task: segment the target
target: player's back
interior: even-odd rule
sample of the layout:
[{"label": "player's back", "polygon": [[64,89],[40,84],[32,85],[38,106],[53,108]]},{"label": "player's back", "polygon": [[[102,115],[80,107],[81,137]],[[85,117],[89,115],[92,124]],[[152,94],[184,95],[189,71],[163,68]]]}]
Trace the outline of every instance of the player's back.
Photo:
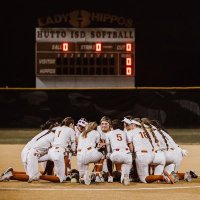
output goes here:
[{"label": "player's back", "polygon": [[112,150],[117,149],[124,149],[128,148],[127,143],[127,137],[125,131],[119,130],[121,129],[115,129],[117,130],[113,130],[108,133],[107,132],[106,140],[107,142],[105,143],[110,143]]},{"label": "player's back", "polygon": [[24,148],[28,149],[32,148],[37,139],[41,137],[46,134],[46,133],[50,130],[46,129],[42,131],[33,137],[24,147]]},{"label": "player's back", "polygon": [[54,146],[58,146],[63,147],[65,148],[69,146],[67,145],[71,145],[72,140],[74,143],[75,139],[75,131],[73,129],[66,126],[62,126],[57,128],[54,135],[55,135],[53,144],[51,145]]},{"label": "player's back", "polygon": [[167,149],[167,145],[164,138],[161,133],[157,130],[154,130],[155,136],[157,137],[159,145],[161,150],[166,150]]},{"label": "player's back", "polygon": [[99,135],[98,131],[94,130],[92,131],[90,131],[87,135],[87,137],[83,137],[83,134],[80,135],[78,141],[78,147],[76,148],[80,149],[84,149],[90,147],[96,147],[96,144],[99,143],[100,139],[100,133]]},{"label": "player's back", "polygon": [[37,150],[44,151],[48,151],[48,150],[51,146],[52,142],[53,144],[54,138],[55,136],[53,132],[50,131],[48,132],[44,135],[36,140],[33,145],[32,148],[36,149]]},{"label": "player's back", "polygon": [[169,147],[170,148],[177,148],[179,146],[174,140],[166,131],[162,130],[161,130],[165,137],[166,137]]},{"label": "player's back", "polygon": [[136,128],[127,133],[128,137],[128,140],[133,142],[134,147],[134,151],[137,152],[145,150],[151,151],[153,148],[147,134],[143,129],[140,128]]}]

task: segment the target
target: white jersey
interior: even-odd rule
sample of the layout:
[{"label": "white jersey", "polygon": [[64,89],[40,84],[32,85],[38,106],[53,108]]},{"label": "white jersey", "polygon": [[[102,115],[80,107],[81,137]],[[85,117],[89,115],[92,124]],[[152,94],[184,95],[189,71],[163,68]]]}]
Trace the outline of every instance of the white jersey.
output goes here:
[{"label": "white jersey", "polygon": [[123,131],[119,129],[115,129],[117,130],[113,130],[106,134],[106,144],[109,145],[110,143],[112,151],[112,152],[117,149],[118,150],[129,150],[127,143],[128,143],[127,138],[126,132]]},{"label": "white jersey", "polygon": [[46,129],[42,131],[31,139],[24,147],[22,150],[21,154],[21,158],[22,162],[26,165],[27,157],[28,153],[38,139],[45,135],[45,134],[50,130]]},{"label": "white jersey", "polygon": [[[160,145],[159,140],[155,132],[157,129],[148,127],[147,129],[146,127],[146,131],[148,132],[151,139],[152,143],[154,147],[154,150],[161,150],[161,149]],[[157,143],[156,141],[157,138]],[[152,132],[153,130],[153,134]],[[153,135],[154,133],[154,137]]]},{"label": "white jersey", "polygon": [[144,130],[140,128],[136,128],[127,132],[128,141],[133,143],[134,149],[135,152],[150,151],[154,150],[153,149],[153,148],[150,142],[148,137],[144,131]]},{"label": "white jersey", "polygon": [[28,149],[32,148],[36,140],[38,140],[38,138],[39,138],[46,134],[46,133],[50,130],[46,129],[42,131],[35,136],[26,144],[24,148]]},{"label": "white jersey", "polygon": [[47,133],[46,135],[44,135],[36,140],[32,147],[34,149],[38,151],[43,154],[46,154],[51,146],[51,144],[52,144],[54,140],[54,136],[55,136],[53,132],[51,132]]},{"label": "white jersey", "polygon": [[163,137],[159,131],[158,130],[154,130],[154,132],[159,142],[160,148],[162,150],[166,150],[167,148],[166,142],[165,141]]},{"label": "white jersey", "polygon": [[106,140],[106,136],[108,132],[104,132],[102,131],[100,126],[98,126],[97,129],[98,133],[99,131],[100,137],[101,139],[105,141]]},{"label": "white jersey", "polygon": [[78,145],[77,149],[79,150],[80,149],[85,149],[91,147],[97,148],[96,147],[96,146],[100,141],[100,135],[98,131],[92,130],[94,131],[92,131],[88,133],[86,138],[81,136],[83,135],[82,134],[79,136],[78,141]]},{"label": "white jersey", "polygon": [[55,132],[55,136],[54,141],[52,144],[53,147],[62,147],[66,149],[70,146],[72,149],[72,151],[75,151],[75,131],[73,129],[66,126],[61,126],[63,127],[58,127]]},{"label": "white jersey", "polygon": [[175,148],[179,147],[179,146],[168,133],[162,130],[161,130],[165,137],[166,137],[168,145],[169,145],[169,148]]}]

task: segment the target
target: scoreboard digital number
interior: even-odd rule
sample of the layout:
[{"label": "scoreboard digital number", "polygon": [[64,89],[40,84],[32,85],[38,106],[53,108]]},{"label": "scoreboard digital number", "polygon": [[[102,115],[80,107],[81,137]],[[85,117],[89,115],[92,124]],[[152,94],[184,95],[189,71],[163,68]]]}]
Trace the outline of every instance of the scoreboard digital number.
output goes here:
[{"label": "scoreboard digital number", "polygon": [[117,28],[113,29],[109,28],[84,28],[80,29],[74,28],[36,28],[36,49],[35,53],[36,73],[36,87],[55,87],[92,88],[110,88],[115,87],[119,88],[124,87],[134,87],[135,83],[135,33],[133,28]]}]

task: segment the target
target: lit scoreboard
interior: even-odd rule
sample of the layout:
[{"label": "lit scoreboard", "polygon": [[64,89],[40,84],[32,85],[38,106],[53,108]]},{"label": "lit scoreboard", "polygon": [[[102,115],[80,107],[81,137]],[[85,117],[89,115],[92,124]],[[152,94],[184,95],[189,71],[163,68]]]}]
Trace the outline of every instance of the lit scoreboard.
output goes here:
[{"label": "lit scoreboard", "polygon": [[114,88],[135,87],[135,33],[133,28],[54,28],[36,28],[36,46],[35,50],[36,87],[41,88]]}]

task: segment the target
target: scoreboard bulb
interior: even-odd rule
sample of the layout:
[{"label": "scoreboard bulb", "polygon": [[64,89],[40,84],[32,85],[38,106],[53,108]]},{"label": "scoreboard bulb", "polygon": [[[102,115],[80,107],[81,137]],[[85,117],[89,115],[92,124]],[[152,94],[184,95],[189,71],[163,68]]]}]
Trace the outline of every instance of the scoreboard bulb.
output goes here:
[{"label": "scoreboard bulb", "polygon": [[130,58],[126,58],[126,66],[131,66],[132,64],[132,59]]},{"label": "scoreboard bulb", "polygon": [[68,51],[68,42],[67,44],[66,42],[62,44],[62,50],[64,51]]},{"label": "scoreboard bulb", "polygon": [[101,43],[96,43],[96,51],[99,52],[101,51]]},{"label": "scoreboard bulb", "polygon": [[132,74],[132,68],[130,67],[126,67],[126,74],[127,76],[131,76]]},{"label": "scoreboard bulb", "polygon": [[130,43],[126,43],[126,51],[130,52],[131,50],[132,52],[132,44]]}]

